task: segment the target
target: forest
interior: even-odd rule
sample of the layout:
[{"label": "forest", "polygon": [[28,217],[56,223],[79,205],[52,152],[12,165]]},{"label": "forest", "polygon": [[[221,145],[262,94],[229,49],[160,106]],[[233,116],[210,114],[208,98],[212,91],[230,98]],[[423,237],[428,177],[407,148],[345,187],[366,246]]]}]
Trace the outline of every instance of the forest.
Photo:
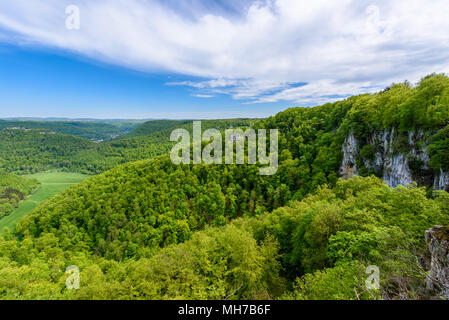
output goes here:
[{"label": "forest", "polygon": [[0,170],[0,219],[8,215],[24,198],[32,193],[38,187],[39,183],[37,180],[11,174],[5,172]]},{"label": "forest", "polygon": [[[0,145],[0,166],[10,172],[32,172],[53,168],[98,174],[42,203],[19,222],[15,230],[3,229],[0,242],[0,299],[290,299],[294,300],[351,299],[438,299],[438,293],[426,288],[426,276],[430,266],[429,252],[425,240],[425,231],[436,225],[449,225],[449,194],[443,190],[435,190],[431,184],[421,182],[392,188],[382,181],[380,172],[370,165],[378,151],[371,138],[377,131],[394,129],[391,154],[405,154],[416,178],[449,169],[449,77],[433,73],[422,79],[416,86],[406,82],[393,85],[379,93],[362,95],[312,108],[292,108],[265,119],[217,120],[203,123],[203,128],[251,127],[255,129],[279,129],[279,169],[274,176],[260,176],[257,165],[174,165],[167,154],[173,144],[169,139],[173,123],[145,123],[136,134],[99,144],[68,135],[3,130]],[[350,132],[362,143],[356,161],[359,174],[343,180],[340,173],[343,156],[342,146]],[[413,156],[408,134],[420,130],[424,136],[418,143],[428,151],[428,164]],[[380,290],[366,290],[366,266],[377,265],[381,271]],[[65,270],[70,264],[80,267],[80,290],[67,290]],[[191,121],[181,125],[191,131]]]},{"label": "forest", "polygon": [[[192,121],[180,121],[159,120],[145,123],[135,129],[136,133],[117,137],[113,140],[96,143],[78,136],[58,133],[44,128],[32,129],[22,127],[13,129],[8,127],[0,131],[0,168],[12,173],[21,174],[26,174],[55,169],[71,172],[78,172],[92,175],[100,173],[127,162],[145,159],[168,153],[174,143],[170,141],[170,132],[175,128],[183,128],[192,131]],[[203,121],[204,129],[212,128],[223,129],[233,126],[247,126],[256,121],[248,119],[232,119],[228,120],[209,120]]]},{"label": "forest", "polygon": [[45,129],[56,133],[77,136],[88,140],[97,141],[111,140],[116,137],[121,136],[131,131],[140,125],[144,121],[134,120],[83,120],[73,121],[51,120],[9,120],[0,120],[0,130],[7,128],[38,129]]}]

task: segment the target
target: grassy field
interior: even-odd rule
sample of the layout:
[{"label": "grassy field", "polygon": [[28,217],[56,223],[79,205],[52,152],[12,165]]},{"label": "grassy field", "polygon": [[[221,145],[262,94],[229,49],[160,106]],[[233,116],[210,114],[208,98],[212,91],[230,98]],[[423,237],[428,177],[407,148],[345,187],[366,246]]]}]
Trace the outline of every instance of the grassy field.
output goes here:
[{"label": "grassy field", "polygon": [[40,188],[32,195],[25,200],[9,215],[0,220],[0,233],[7,226],[11,232],[14,228],[18,221],[32,211],[38,204],[73,185],[77,184],[89,177],[86,175],[74,173],[54,172],[45,172],[36,174],[30,175],[28,177],[37,179],[41,184]]}]

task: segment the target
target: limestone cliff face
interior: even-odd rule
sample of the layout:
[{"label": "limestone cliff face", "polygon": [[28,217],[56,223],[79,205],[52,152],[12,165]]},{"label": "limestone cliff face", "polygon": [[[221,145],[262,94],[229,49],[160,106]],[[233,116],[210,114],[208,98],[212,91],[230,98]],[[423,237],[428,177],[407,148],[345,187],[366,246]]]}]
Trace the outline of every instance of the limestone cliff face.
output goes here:
[{"label": "limestone cliff face", "polygon": [[427,287],[434,292],[448,300],[449,298],[449,227],[436,226],[428,231],[427,230],[425,236],[427,245],[431,254],[431,268],[427,278]]},{"label": "limestone cliff face", "polygon": [[447,190],[449,185],[449,172],[444,172],[444,171],[440,169],[440,171],[435,175],[434,184],[434,189],[439,190]]},{"label": "limestone cliff face", "polygon": [[342,165],[340,171],[340,175],[345,178],[349,178],[354,175],[358,175],[356,161],[359,153],[359,149],[357,140],[352,132],[346,137],[342,148],[343,158]]},{"label": "limestone cliff face", "polygon": [[[449,173],[442,170],[434,173],[429,167],[429,156],[427,152],[427,147],[425,143],[425,132],[421,130],[411,131],[408,134],[403,143],[407,143],[408,151],[405,153],[394,149],[394,144],[398,141],[398,136],[394,128],[390,130],[380,130],[373,133],[369,139],[368,143],[374,147],[375,151],[373,159],[367,160],[365,159],[361,160],[364,166],[373,170],[381,176],[386,183],[391,187],[396,187],[400,185],[406,186],[416,181],[422,184],[433,185],[436,190],[449,190]],[[348,178],[359,173],[361,169],[357,167],[357,159],[360,159],[360,151],[362,147],[356,136],[351,132],[346,138],[342,147],[343,159],[340,171],[340,175],[344,178]],[[425,177],[413,173],[412,166],[409,160],[419,161],[421,166],[420,170],[430,176]]]}]

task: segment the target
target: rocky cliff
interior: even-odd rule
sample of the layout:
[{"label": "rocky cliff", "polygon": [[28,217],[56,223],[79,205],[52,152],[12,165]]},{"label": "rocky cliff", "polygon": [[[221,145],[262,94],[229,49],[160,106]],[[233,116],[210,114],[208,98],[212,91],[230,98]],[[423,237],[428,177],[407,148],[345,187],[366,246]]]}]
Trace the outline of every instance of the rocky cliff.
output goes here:
[{"label": "rocky cliff", "polygon": [[431,254],[431,268],[427,278],[427,287],[441,297],[447,300],[449,299],[449,227],[436,226],[428,231],[427,230],[425,236],[427,245]]},{"label": "rocky cliff", "polygon": [[[449,173],[442,170],[436,172],[429,167],[429,156],[427,152],[426,134],[423,130],[410,131],[406,134],[402,133],[397,133],[394,128],[390,130],[383,130],[375,131],[368,139],[368,141],[360,141],[351,131],[346,137],[342,147],[343,159],[340,171],[340,175],[344,178],[349,178],[354,175],[358,175],[362,171],[376,174],[381,177],[390,187],[405,186],[415,182],[421,185],[433,186],[437,190],[449,190]],[[361,150],[365,147],[368,151],[368,155],[362,154]]]}]

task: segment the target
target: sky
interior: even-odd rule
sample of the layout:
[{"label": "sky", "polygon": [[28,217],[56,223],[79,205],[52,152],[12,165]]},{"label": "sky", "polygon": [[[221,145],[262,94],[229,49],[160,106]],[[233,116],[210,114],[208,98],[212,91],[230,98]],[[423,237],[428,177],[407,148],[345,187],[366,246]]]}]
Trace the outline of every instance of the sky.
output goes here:
[{"label": "sky", "polygon": [[267,117],[292,106],[314,106],[343,99],[352,95],[377,92],[392,84],[408,80],[414,84],[427,73],[449,73],[449,7],[446,0],[313,0],[94,0],[0,0],[0,117],[137,118],[169,118],[173,119],[204,118]]}]

